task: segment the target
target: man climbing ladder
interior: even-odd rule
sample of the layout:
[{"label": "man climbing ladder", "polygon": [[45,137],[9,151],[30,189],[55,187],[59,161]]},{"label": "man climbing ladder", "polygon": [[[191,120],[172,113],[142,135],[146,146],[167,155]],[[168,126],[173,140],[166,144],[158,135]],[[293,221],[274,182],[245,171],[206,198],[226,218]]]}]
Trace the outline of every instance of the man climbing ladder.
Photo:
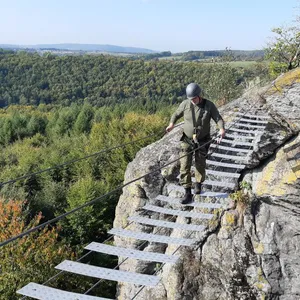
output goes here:
[{"label": "man climbing ladder", "polygon": [[193,154],[193,150],[195,149],[195,176],[196,180],[194,194],[201,194],[201,184],[205,179],[206,156],[208,151],[209,145],[202,147],[200,146],[207,143],[210,139],[210,125],[211,117],[216,123],[221,131],[219,133],[220,137],[218,143],[225,135],[224,122],[216,106],[210,101],[201,96],[202,91],[198,84],[194,83],[190,83],[186,88],[186,93],[187,99],[182,102],[171,118],[170,123],[166,129],[167,132],[171,131],[174,127],[174,125],[179,118],[184,117],[184,121],[183,134],[180,140],[181,142],[181,152],[180,156],[185,156],[180,159],[180,183],[185,189],[185,195],[181,200],[182,205],[192,202],[192,197],[191,188],[192,184],[191,179],[191,170]]}]

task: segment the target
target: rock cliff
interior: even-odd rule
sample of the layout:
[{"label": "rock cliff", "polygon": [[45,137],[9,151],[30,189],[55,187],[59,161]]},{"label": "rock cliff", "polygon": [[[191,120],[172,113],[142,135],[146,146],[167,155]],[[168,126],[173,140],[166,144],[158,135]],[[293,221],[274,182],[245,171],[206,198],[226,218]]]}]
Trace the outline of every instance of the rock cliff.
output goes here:
[{"label": "rock cliff", "polygon": [[[200,242],[192,248],[181,247],[178,251],[182,258],[173,266],[166,264],[159,273],[162,279],[160,284],[155,288],[144,288],[136,299],[167,300],[264,299],[295,300],[300,299],[300,128],[300,70],[298,69],[277,79],[274,84],[254,93],[252,89],[242,97],[221,108],[221,113],[227,122],[231,121],[235,112],[242,109],[260,114],[267,114],[271,116],[264,135],[260,137],[250,163],[240,178],[247,190],[235,193],[225,211],[215,212],[216,218],[208,224],[208,229],[200,234],[192,234]],[[154,203],[156,195],[165,194],[176,197],[181,192],[173,188],[179,173],[179,162],[169,163],[179,157],[179,140],[182,128],[179,126],[160,140],[139,151],[134,160],[127,167],[124,183],[170,163],[167,167],[144,178],[124,188],[117,207],[114,227],[124,227],[128,224],[127,217],[133,215],[146,203]],[[150,243],[115,237],[116,245],[132,248],[142,247],[146,251],[154,251],[168,254],[172,254],[177,247],[154,243]],[[128,259],[121,265],[119,269],[151,274],[160,266],[145,262]],[[118,284],[118,299],[131,299],[139,291],[139,287],[128,284]],[[184,237],[187,233],[137,224],[131,224],[131,228],[146,232],[160,231],[161,233]],[[188,222],[183,218],[177,217],[176,222]],[[156,218],[165,219],[164,215],[156,214]]]}]

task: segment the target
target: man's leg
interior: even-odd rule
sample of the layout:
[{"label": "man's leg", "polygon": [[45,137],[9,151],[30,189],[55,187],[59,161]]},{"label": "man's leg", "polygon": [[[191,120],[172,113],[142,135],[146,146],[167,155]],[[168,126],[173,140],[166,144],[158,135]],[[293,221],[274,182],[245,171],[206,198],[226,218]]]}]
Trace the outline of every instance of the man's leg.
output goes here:
[{"label": "man's leg", "polygon": [[181,204],[186,204],[192,202],[192,197],[191,188],[192,184],[191,179],[191,170],[193,153],[192,152],[192,146],[184,142],[181,142],[181,147],[180,156],[185,156],[180,159],[180,183],[185,189],[185,195],[181,200]]},{"label": "man's leg", "polygon": [[201,184],[205,179],[206,158],[207,151],[206,153],[205,149],[200,149],[196,151],[195,152],[195,177],[196,181],[195,188],[195,194],[200,194],[201,192]]},{"label": "man's leg", "polygon": [[180,184],[185,188],[191,188],[192,184],[191,179],[191,175],[192,157],[193,153],[190,152],[194,149],[192,149],[192,146],[187,143],[183,142],[182,141],[180,147],[181,145],[180,157],[185,156],[180,159]]}]

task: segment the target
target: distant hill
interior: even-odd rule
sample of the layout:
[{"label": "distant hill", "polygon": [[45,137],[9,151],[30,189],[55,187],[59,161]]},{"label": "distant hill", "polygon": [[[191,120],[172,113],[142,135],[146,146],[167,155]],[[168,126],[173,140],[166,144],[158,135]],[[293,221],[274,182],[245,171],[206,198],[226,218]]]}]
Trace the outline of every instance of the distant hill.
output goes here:
[{"label": "distant hill", "polygon": [[87,51],[91,52],[92,51],[106,52],[121,53],[155,53],[156,51],[148,49],[143,48],[131,47],[125,47],[113,45],[90,44],[49,44],[27,45],[16,45],[4,44],[0,44],[0,48],[7,49],[30,49],[41,50],[45,49],[58,50],[81,51]]}]

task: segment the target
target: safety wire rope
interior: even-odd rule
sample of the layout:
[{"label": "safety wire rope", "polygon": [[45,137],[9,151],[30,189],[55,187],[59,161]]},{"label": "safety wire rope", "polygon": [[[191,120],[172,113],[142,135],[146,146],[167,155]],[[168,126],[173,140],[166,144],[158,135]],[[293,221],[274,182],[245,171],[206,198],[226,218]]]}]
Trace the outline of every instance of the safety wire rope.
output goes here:
[{"label": "safety wire rope", "polygon": [[[53,276],[43,283],[43,285],[45,285],[58,277],[62,274],[66,272],[67,271],[60,271],[60,272]],[[75,261],[79,262],[95,251],[91,250]],[[11,239],[6,241],[6,243],[0,243],[0,247],[5,245],[21,237],[15,237]],[[86,293],[88,293],[101,283],[104,280],[99,280],[96,284],[91,287]],[[155,172],[156,171],[149,173],[133,181],[133,182],[139,180],[144,177],[148,176],[150,174]],[[102,243],[106,243],[112,239],[114,235],[111,235],[109,238],[102,242]],[[124,227],[122,228],[124,229],[131,225],[135,221],[132,221]],[[128,259],[125,259],[125,260],[118,264],[114,269],[116,269],[123,263]],[[100,198],[107,196],[112,193],[108,193],[106,194],[101,196]],[[26,233],[25,231],[23,236],[27,235],[31,233],[27,231]],[[174,128],[182,125],[182,123],[175,125]],[[58,220],[51,219],[52,223],[58,221]],[[42,227],[39,228],[33,228],[34,232]],[[44,227],[50,224],[50,223],[46,224],[44,223],[40,225],[46,225]],[[142,244],[139,248],[143,246],[147,241]],[[26,299],[27,297],[25,296],[20,299]],[[62,218],[64,216],[62,215],[56,218],[56,219],[60,217]],[[119,189],[123,188],[123,186],[118,188]],[[176,217],[174,217],[169,220],[172,220]],[[164,169],[165,166],[160,167]],[[175,162],[176,161],[172,161],[171,163]],[[165,129],[163,132],[165,133]],[[158,231],[159,232],[162,228]],[[113,192],[116,190],[112,191]]]},{"label": "safety wire rope", "polygon": [[[147,176],[159,171],[164,168],[170,165],[184,157],[194,152],[196,150],[192,150],[191,152],[169,162],[164,165],[149,172],[144,175],[130,181],[118,187],[106,194],[96,198],[87,203],[76,208],[68,212],[46,222],[37,226],[1,243],[0,242],[0,247],[5,245],[38,230],[59,220],[65,217],[70,214],[75,212],[85,207],[90,205],[103,198],[110,195],[128,185],[146,177]],[[61,271],[49,279],[42,285],[44,285],[48,283],[56,278],[60,275],[66,271]],[[90,251],[84,255],[77,260],[79,262],[94,251]],[[211,140],[206,143],[202,145],[199,148],[205,147]],[[103,242],[107,242],[112,239],[113,235]],[[123,229],[124,229],[133,223],[132,221],[131,223],[127,224]],[[21,299],[26,299],[27,297],[25,296]],[[91,287],[88,292],[89,292],[93,289]],[[121,262],[116,268],[124,262]],[[175,127],[182,125],[183,124],[179,124]],[[96,287],[100,282],[95,285]]]},{"label": "safety wire rope", "polygon": [[[112,151],[113,150],[120,148],[124,148],[125,146],[130,145],[149,138],[165,133],[165,131],[161,131],[161,132],[145,136],[136,140],[132,141],[108,148],[109,149],[104,149],[100,151],[83,157],[66,162],[46,169],[35,172],[30,173],[12,180],[0,183],[0,188],[6,184],[9,184],[14,183],[19,180],[25,179],[30,177],[62,167],[80,161],[96,156],[97,156],[103,153]],[[46,284],[48,283],[57,277],[61,274],[65,272],[64,271],[60,271],[60,272],[52,277],[43,284]],[[77,260],[78,262],[80,261],[92,253],[94,251],[90,251],[84,255]],[[112,236],[103,242],[104,243],[109,241],[113,236],[112,234]],[[151,114],[153,112],[149,111],[148,110],[147,114]],[[130,222],[125,228],[134,222]],[[0,248],[2,246],[1,242],[0,244]],[[22,299],[26,298],[27,297],[23,297]],[[12,260],[13,262],[14,264],[14,260]]]},{"label": "safety wire rope", "polygon": [[[105,197],[109,196],[127,186],[133,183],[146,177],[147,176],[159,171],[164,168],[170,165],[184,157],[189,154],[194,152],[196,150],[192,150],[191,152],[176,159],[169,162],[164,165],[153,170],[139,177],[129,181],[124,184],[119,186],[107,193],[98,197],[94,198],[94,199],[75,208],[57,217],[47,221],[46,222],[39,225],[9,239],[0,243],[0,247],[4,246],[11,242],[23,237],[29,234],[47,226],[58,221],[63,218],[86,207],[91,205]],[[201,147],[205,147],[206,145],[210,143],[211,139],[210,141],[202,145],[201,146]]]},{"label": "safety wire rope", "polygon": [[[106,152],[109,152],[116,149],[125,147],[125,146],[139,142],[139,141],[147,139],[160,134],[160,132],[158,133],[152,134],[132,141],[115,146],[105,149],[104,149],[100,151],[77,159],[71,160],[61,164],[56,165],[52,167],[28,174],[19,177],[12,180],[9,180],[5,182],[0,182],[0,188],[5,185],[17,182],[19,180],[25,179],[36,175],[56,169],[60,168],[64,166],[96,156]],[[94,251],[90,251],[78,259],[77,261],[79,261],[83,259],[93,252]],[[151,114],[155,112],[153,111],[147,111],[147,114]],[[14,256],[14,251],[13,250],[11,251],[12,259]],[[104,241],[104,242],[108,242],[113,236],[110,237],[110,238]],[[55,277],[56,277],[65,271],[61,271],[60,273],[54,276]],[[130,222],[125,228],[131,224],[134,222]],[[131,107],[127,110],[129,111],[133,106],[132,104]],[[14,260],[13,258],[12,260],[12,264],[14,264]],[[33,265],[34,267],[37,263]],[[14,249],[15,245],[13,248]],[[50,281],[51,279],[48,280]]]},{"label": "safety wire rope", "polygon": [[[103,198],[111,195],[117,191],[139,180],[144,178],[149,175],[156,172],[177,161],[191,153],[192,153],[196,150],[194,148],[191,152],[176,159],[154,170],[128,182],[124,184],[117,187],[109,192],[105,194],[95,198],[92,200],[73,209],[59,216],[45,222],[39,225],[9,239],[0,243],[0,247],[4,246],[9,243],[25,236],[42,228],[46,227],[46,226],[56,222],[65,217],[84,208],[93,204]],[[206,143],[200,146],[202,147],[200,148],[204,147],[211,142],[211,140]],[[182,124],[178,124],[179,127]]]},{"label": "safety wire rope", "polygon": [[[77,208],[76,211],[93,203],[100,199],[113,193],[117,190],[121,189],[126,186],[134,182],[144,178],[149,175],[159,171],[169,165],[172,164],[182,158],[189,154],[194,152],[194,150],[189,153],[178,158],[168,163],[163,166],[156,169],[140,177],[128,182],[123,185],[118,187],[112,191],[93,200]],[[56,218],[42,224],[36,227],[10,239],[5,242],[0,244],[0,246],[3,246],[15,240],[31,233],[34,228],[34,232],[35,231],[52,223],[58,221],[58,218],[62,218],[66,216],[66,213]],[[48,283],[56,278],[60,275],[66,271],[60,271],[60,272],[49,279],[44,283],[42,284],[44,285]],[[93,252],[94,251],[90,251],[81,257],[77,260],[78,262]],[[100,284],[100,282],[99,282],[94,285],[94,287],[90,288],[86,293],[91,291],[93,288]],[[103,242],[103,243],[108,242],[111,238],[112,240],[113,235],[112,236]],[[124,261],[118,264],[115,268],[119,267],[122,263],[124,263],[127,259],[124,260]],[[132,222],[126,225],[123,229],[124,229],[133,223],[133,220]],[[68,213],[68,214],[73,213],[75,209],[69,212]],[[22,299],[26,299],[28,297],[24,296],[26,297],[22,297]],[[200,146],[203,147],[207,145],[205,145]]]},{"label": "safety wire rope", "polygon": [[[35,227],[20,234],[5,241],[0,242],[0,247],[1,247],[15,240],[27,235],[40,229],[46,226],[56,222],[72,213],[82,209],[105,197],[110,195],[126,186],[127,185],[141,179],[150,174],[146,174],[135,180],[130,181],[124,185],[116,187],[115,189],[101,196],[96,198],[85,204],[61,215],[46,222]],[[157,133],[155,133],[130,142],[108,148],[81,158],[76,159],[59,165],[54,166],[50,168],[31,173],[3,183],[0,186],[3,185],[13,183],[21,179],[27,178],[32,176],[58,168],[75,162],[89,158],[93,156],[96,156],[100,154],[114,150],[118,148],[122,148],[127,145],[133,144],[142,140],[152,137],[156,136],[159,134],[166,134],[165,129]],[[178,127],[182,125],[181,123],[174,126],[174,128]],[[164,169],[164,166],[160,167]]]},{"label": "safety wire rope", "polygon": [[[0,242],[0,247],[5,245],[20,238],[40,229],[57,221],[87,206],[92,204],[101,199],[128,185],[149,175],[160,170],[182,158],[191,153],[187,154],[182,156],[175,160],[170,162],[163,166],[144,175],[121,186],[120,186],[106,194],[94,199],[89,202],[74,209],[51,220],[22,233],[21,234],[1,243]],[[115,146],[111,148],[103,150],[99,152],[89,155],[85,157],[70,161],[60,165],[36,172],[34,174],[42,173],[57,167],[62,166],[97,155],[101,153],[113,150],[113,149],[123,147],[124,143],[123,145]],[[27,177],[33,176],[33,174],[30,174],[23,176],[14,180],[3,183],[4,184],[14,182],[26,176]],[[208,144],[210,144],[213,139],[202,145],[198,149],[194,149],[190,152],[192,153],[200,148],[204,147]],[[157,134],[154,134],[128,143],[125,145],[130,144]],[[79,261],[85,257],[89,255],[89,254],[94,251],[90,251],[82,257],[77,260]],[[65,271],[61,271],[59,274],[55,275],[56,277]],[[52,278],[51,278],[44,283],[44,284],[48,283]],[[112,236],[104,242],[106,242],[114,236]],[[181,126],[179,124],[173,127]],[[131,221],[125,228],[131,224]],[[88,292],[94,288],[90,288]],[[117,267],[123,263],[121,262]]]}]

